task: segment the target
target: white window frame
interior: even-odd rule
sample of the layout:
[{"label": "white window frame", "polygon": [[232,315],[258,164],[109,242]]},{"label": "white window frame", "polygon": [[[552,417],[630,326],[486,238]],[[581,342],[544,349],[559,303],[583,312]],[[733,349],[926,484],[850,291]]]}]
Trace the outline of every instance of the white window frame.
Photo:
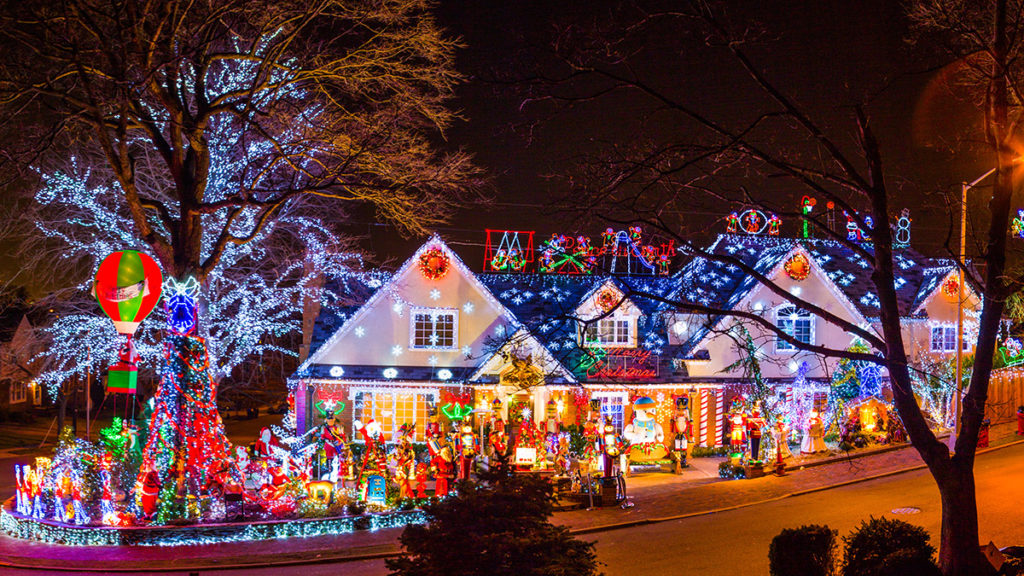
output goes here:
[{"label": "white window frame", "polygon": [[[956,328],[955,324],[940,324],[938,325],[931,325],[929,330],[930,340],[930,345],[929,349],[933,353],[947,354],[956,352]],[[962,343],[964,352],[969,352],[972,347],[965,333]],[[937,330],[941,336],[938,342],[935,337]]]},{"label": "white window frame", "polygon": [[[582,328],[582,341],[584,347],[609,348],[636,348],[637,316],[622,314],[614,314],[607,317],[585,323]],[[608,333],[614,334],[614,339],[609,341],[595,340],[590,340],[589,335],[592,331],[597,335]],[[602,326],[608,326],[612,325],[610,331],[602,332]],[[625,339],[620,329],[625,326]]]},{"label": "white window frame", "polygon": [[[791,304],[784,304],[776,309],[775,318],[775,326],[782,331],[791,336],[796,337],[797,329],[797,322],[808,322],[808,332],[809,336],[807,341],[799,340],[805,344],[810,345],[815,345],[815,316],[809,312]],[[790,343],[776,335],[775,352],[780,353],[784,352],[787,353],[797,351],[798,347]],[[781,325],[784,320],[790,323],[788,327]],[[797,318],[792,318],[795,314]]]},{"label": "white window frame", "polygon": [[[373,402],[376,403],[376,395],[390,395],[390,410],[394,415],[396,399],[399,394],[411,394],[415,396],[414,403],[418,402],[421,395],[428,406],[432,403],[437,406],[439,399],[438,389],[424,388],[399,387],[393,388],[367,387],[354,387],[349,390],[349,398],[352,404],[352,439],[357,442],[363,442],[362,435],[355,429],[354,422],[358,420],[363,421],[363,414],[357,411],[356,406],[357,394],[370,394]],[[400,422],[392,415],[392,427],[388,429],[381,428],[386,442],[393,442],[397,440],[400,426],[405,422]],[[418,421],[414,409],[412,422],[416,427],[416,436],[426,439],[424,434],[427,421],[422,422]],[[375,409],[371,407],[370,414],[376,413]],[[386,405],[382,409],[389,409]]]},{"label": "white window frame", "polygon": [[10,404],[22,403],[26,401],[28,396],[28,392],[27,390],[28,386],[26,382],[22,381],[12,381],[10,387],[9,394]]},{"label": "white window frame", "polygon": [[[439,308],[413,307],[410,309],[409,338],[409,350],[455,350],[459,349],[459,310],[456,308]],[[432,315],[436,320],[436,315],[446,314],[452,316],[452,331],[453,337],[451,346],[437,345],[416,345],[416,322],[417,316],[425,314]],[[436,330],[436,321],[434,330]]]},{"label": "white window frame", "polygon": [[[625,419],[625,411],[628,404],[628,393],[624,392],[600,391],[595,391],[591,393],[591,399],[595,399],[600,400],[600,416],[612,415],[612,423],[615,427],[617,433],[621,433],[626,424]],[[614,413],[611,409],[616,406],[621,409],[619,413],[619,417],[617,420]]]}]

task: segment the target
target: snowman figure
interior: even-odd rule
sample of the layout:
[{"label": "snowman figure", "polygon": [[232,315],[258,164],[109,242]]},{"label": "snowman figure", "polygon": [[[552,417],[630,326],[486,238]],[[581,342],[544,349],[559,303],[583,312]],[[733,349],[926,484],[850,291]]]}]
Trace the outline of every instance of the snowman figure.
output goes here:
[{"label": "snowman figure", "polygon": [[634,445],[649,443],[663,443],[664,437],[662,426],[655,419],[657,404],[651,397],[643,396],[636,399],[633,404],[633,420],[623,431],[624,436]]}]

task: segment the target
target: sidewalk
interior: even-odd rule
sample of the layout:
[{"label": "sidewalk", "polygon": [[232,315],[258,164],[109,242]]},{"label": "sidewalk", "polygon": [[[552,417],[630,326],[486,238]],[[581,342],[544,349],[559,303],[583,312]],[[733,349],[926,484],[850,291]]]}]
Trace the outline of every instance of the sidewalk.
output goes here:
[{"label": "sidewalk", "polygon": [[[555,513],[552,522],[569,527],[575,535],[675,519],[682,516],[714,513],[902,472],[923,466],[915,449],[907,444],[882,450],[868,451],[862,456],[850,459],[844,455],[793,471],[785,477],[768,476],[751,480],[722,480],[716,477],[719,458],[697,459],[693,466],[680,476],[653,473],[635,476],[627,480],[629,499],[635,506],[625,510],[616,507]],[[398,539],[403,529],[395,528],[333,536],[175,547],[171,553],[164,547],[72,547],[31,542],[0,535],[0,566],[57,570],[82,570],[109,573],[123,571],[182,571],[215,568],[341,562],[393,556],[399,552]],[[992,430],[992,448],[1024,442],[1015,432],[1015,427],[1004,426]]]}]

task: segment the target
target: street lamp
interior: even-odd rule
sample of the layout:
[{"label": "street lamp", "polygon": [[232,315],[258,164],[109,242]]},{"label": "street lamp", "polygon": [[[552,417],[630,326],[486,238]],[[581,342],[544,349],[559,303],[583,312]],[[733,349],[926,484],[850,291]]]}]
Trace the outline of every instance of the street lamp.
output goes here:
[{"label": "street lamp", "polygon": [[950,444],[953,445],[960,432],[960,414],[962,389],[963,353],[963,330],[965,293],[964,288],[964,271],[966,255],[967,192],[995,172],[997,168],[992,168],[972,182],[962,184],[962,196],[960,226],[960,238],[958,276],[958,294],[956,344],[956,370],[955,374],[956,390],[953,409],[954,417],[954,433],[950,439]]}]

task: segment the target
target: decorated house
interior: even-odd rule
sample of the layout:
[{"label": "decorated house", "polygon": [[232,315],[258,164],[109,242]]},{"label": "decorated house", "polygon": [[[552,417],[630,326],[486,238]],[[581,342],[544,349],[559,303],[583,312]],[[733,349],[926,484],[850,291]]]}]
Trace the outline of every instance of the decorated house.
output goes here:
[{"label": "decorated house", "polygon": [[[848,247],[830,240],[780,238],[766,235],[724,234],[673,272],[666,266],[636,266],[637,255],[650,264],[668,260],[609,230],[604,237],[609,254],[619,254],[617,274],[599,274],[616,268],[616,259],[602,264],[583,257],[561,261],[540,249],[534,273],[531,254],[489,246],[483,273],[474,272],[437,236],[432,237],[392,275],[376,275],[347,292],[345,306],[324,303],[314,328],[310,354],[290,380],[294,398],[294,421],[300,433],[335,415],[352,433],[357,422],[379,422],[387,439],[397,438],[402,424],[415,424],[415,440],[421,440],[432,416],[455,422],[474,414],[500,416],[513,427],[523,419],[563,426],[580,425],[592,407],[608,418],[619,432],[628,428],[635,415],[635,402],[648,397],[642,410],[654,415],[658,438],[667,437],[676,405],[686,402],[695,443],[707,446],[723,445],[728,410],[735,397],[752,392],[754,364],[761,380],[790,405],[824,409],[834,378],[844,370],[838,361],[802,351],[748,320],[739,332],[736,318],[723,314],[698,314],[676,308],[681,301],[718,310],[738,310],[760,315],[802,342],[842,349],[858,345],[852,335],[793,305],[743,271],[745,266],[775,283],[778,287],[858,326],[878,330],[878,300],[872,291],[869,263]],[[911,358],[954,353],[958,288],[955,268],[904,249],[897,251],[897,289]],[[884,396],[885,372],[872,368],[871,382],[861,396]],[[559,254],[570,253],[565,237],[555,237]],[[977,306],[977,298],[968,291],[968,309]],[[509,252],[520,259],[517,266],[508,265]]]}]

